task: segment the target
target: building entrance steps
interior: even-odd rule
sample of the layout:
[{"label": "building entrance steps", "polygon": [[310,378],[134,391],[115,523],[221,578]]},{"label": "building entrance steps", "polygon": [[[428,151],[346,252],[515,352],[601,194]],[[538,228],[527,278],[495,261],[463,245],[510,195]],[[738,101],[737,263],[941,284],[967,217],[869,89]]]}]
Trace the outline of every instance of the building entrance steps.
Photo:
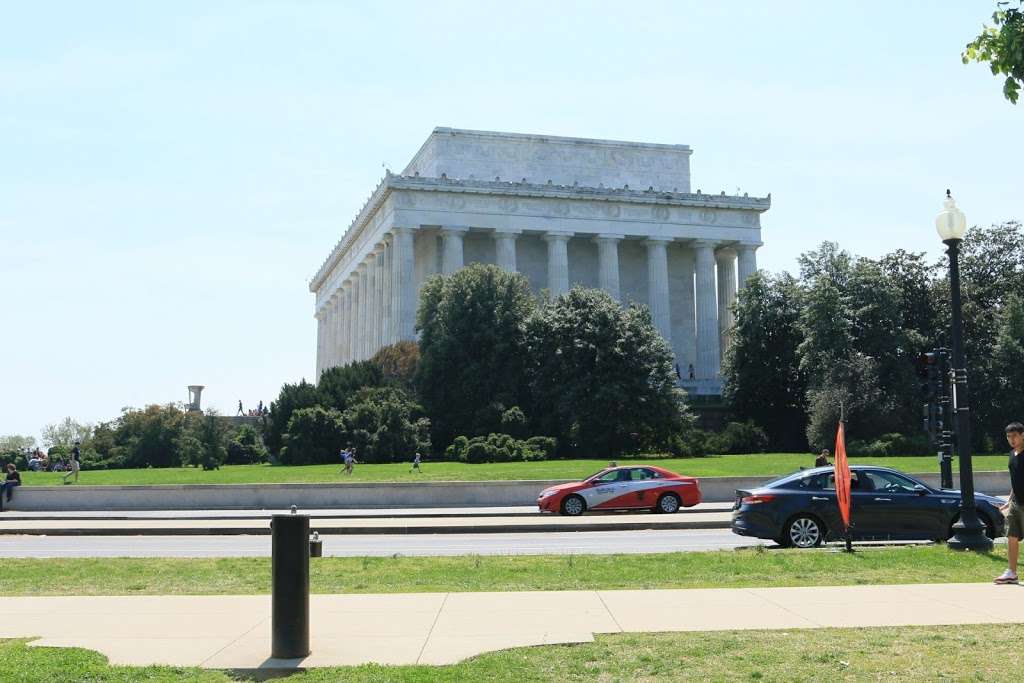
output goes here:
[{"label": "building entrance steps", "polygon": [[33,646],[82,647],[102,652],[114,664],[137,665],[159,664],[234,669],[271,669],[365,664],[449,664],[485,652],[521,646],[586,642],[603,633],[1010,623],[1024,623],[1024,587],[983,584],[918,584],[910,585],[768,588],[397,594],[393,595],[311,595],[311,656],[298,660],[270,660],[270,596],[5,597],[5,618],[0,624],[0,638],[38,637]]}]

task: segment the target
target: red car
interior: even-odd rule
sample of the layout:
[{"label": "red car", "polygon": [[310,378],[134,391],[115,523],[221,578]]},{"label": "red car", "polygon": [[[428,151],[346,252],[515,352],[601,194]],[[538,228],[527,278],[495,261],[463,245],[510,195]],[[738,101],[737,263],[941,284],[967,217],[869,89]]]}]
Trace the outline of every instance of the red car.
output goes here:
[{"label": "red car", "polygon": [[579,515],[588,510],[649,509],[655,512],[674,513],[681,507],[690,507],[701,503],[701,493],[698,479],[677,474],[659,467],[651,466],[624,466],[607,468],[580,482],[565,483],[544,489],[538,496],[538,505],[541,512],[558,512],[565,515]]}]

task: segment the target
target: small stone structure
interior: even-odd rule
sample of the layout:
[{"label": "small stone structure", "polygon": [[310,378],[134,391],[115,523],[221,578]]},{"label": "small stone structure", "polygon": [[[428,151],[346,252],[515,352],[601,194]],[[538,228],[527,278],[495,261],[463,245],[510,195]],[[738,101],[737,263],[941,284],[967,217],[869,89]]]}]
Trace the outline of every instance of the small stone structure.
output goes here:
[{"label": "small stone structure", "polygon": [[201,393],[204,388],[204,385],[189,385],[188,388],[189,395],[188,408],[188,412],[202,412],[201,405]]}]

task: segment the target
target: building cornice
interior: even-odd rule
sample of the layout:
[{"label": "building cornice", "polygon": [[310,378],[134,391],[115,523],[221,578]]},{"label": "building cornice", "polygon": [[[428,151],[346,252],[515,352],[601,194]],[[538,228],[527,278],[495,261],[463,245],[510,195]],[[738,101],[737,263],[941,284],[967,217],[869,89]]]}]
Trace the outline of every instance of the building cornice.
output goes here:
[{"label": "building cornice", "polygon": [[394,175],[389,172],[381,180],[349,227],[311,280],[309,290],[315,294],[351,244],[356,240],[374,214],[393,190],[404,190],[579,200],[658,204],[704,208],[735,209],[762,213],[771,207],[771,195],[760,197],[703,194],[699,190],[695,193],[668,192],[654,189],[638,190],[629,187],[615,188],[559,185],[549,182],[544,184],[530,183],[524,179],[518,182],[496,180],[490,181],[474,179],[450,179],[446,177],[406,176]]}]

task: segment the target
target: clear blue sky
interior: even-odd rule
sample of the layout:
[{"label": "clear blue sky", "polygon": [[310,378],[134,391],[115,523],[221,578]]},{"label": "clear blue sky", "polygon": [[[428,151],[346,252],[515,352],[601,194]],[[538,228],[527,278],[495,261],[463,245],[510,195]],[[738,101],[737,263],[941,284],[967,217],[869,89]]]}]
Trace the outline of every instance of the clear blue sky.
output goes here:
[{"label": "clear blue sky", "polygon": [[65,416],[91,422],[117,417],[121,407],[186,399],[186,384],[206,384],[205,404],[233,414],[236,401],[271,401],[282,383],[314,375],[315,331],[308,280],[381,177],[383,162],[400,171],[435,125],[692,145],[694,189],[773,195],[773,208],[765,216],[760,265],[771,270],[793,269],[796,256],[827,238],[868,257],[902,247],[939,254],[932,221],[949,186],[973,224],[1024,218],[1019,165],[1024,156],[1023,107],[1008,104],[985,66],[960,64],[959,52],[991,14],[995,1],[894,2],[392,2],[9,3],[0,26],[0,434],[32,434]]}]

